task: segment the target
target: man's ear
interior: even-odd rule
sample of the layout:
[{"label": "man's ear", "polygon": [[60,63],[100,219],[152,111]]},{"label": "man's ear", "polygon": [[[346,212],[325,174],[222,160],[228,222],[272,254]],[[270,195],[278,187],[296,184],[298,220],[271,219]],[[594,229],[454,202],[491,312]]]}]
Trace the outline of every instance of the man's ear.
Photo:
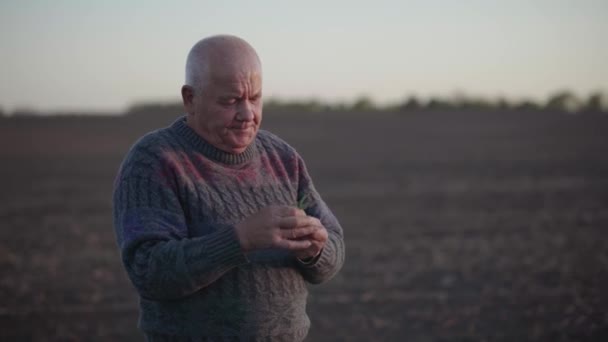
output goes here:
[{"label": "man's ear", "polygon": [[188,85],[183,85],[181,89],[181,91],[182,99],[185,111],[190,114],[194,114],[194,88]]}]

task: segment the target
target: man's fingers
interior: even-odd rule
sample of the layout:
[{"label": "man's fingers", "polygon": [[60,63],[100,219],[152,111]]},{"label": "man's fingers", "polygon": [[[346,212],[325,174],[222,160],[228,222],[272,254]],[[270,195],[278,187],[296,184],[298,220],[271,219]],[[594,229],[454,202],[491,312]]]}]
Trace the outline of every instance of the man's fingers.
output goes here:
[{"label": "man's fingers", "polygon": [[311,237],[315,240],[320,241],[326,241],[328,238],[328,232],[324,229],[315,229],[315,231],[313,232]]},{"label": "man's fingers", "polygon": [[322,226],[321,222],[317,219],[313,217],[309,216],[294,216],[290,217],[284,217],[279,219],[278,224],[281,229],[291,229],[297,227],[312,226],[321,228]]},{"label": "man's fingers", "polygon": [[302,210],[295,207],[285,206],[279,206],[274,210],[276,210],[276,214],[280,217],[287,217],[302,216],[306,216],[306,213]]},{"label": "man's fingers", "polygon": [[304,226],[306,227],[301,227],[290,229],[282,229],[280,232],[281,236],[286,239],[296,239],[310,235],[314,233],[317,228],[313,226]]},{"label": "man's fingers", "polygon": [[293,216],[289,217],[280,217],[277,223],[280,229],[291,229],[297,227],[297,217]]},{"label": "man's fingers", "polygon": [[290,229],[298,227],[308,226],[311,225],[312,221],[306,216],[292,216],[290,217],[283,217],[279,219],[278,224],[281,229]]},{"label": "man's fingers", "polygon": [[297,215],[295,216],[305,217],[307,216],[306,212],[304,210],[297,208],[296,209],[295,214]]},{"label": "man's fingers", "polygon": [[286,249],[294,251],[297,250],[304,250],[310,247],[312,244],[310,241],[306,240],[293,240],[283,239],[278,242],[278,246],[277,247]]}]

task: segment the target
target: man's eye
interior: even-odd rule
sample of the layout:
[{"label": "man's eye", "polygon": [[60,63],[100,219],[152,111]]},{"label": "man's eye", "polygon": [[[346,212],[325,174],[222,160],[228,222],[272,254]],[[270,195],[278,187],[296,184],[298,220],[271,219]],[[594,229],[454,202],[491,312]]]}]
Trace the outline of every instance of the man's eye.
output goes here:
[{"label": "man's eye", "polygon": [[221,103],[225,105],[230,105],[234,104],[239,100],[235,98],[226,98],[221,100]]}]

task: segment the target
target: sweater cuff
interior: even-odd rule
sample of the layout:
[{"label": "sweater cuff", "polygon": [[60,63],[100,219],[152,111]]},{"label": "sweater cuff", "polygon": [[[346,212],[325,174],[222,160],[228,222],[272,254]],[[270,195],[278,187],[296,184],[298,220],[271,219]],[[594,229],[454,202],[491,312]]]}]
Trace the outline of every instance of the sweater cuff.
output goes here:
[{"label": "sweater cuff", "polygon": [[305,259],[296,258],[299,264],[306,267],[311,267],[315,265],[318,261],[323,253],[324,247],[316,256],[307,258]]}]

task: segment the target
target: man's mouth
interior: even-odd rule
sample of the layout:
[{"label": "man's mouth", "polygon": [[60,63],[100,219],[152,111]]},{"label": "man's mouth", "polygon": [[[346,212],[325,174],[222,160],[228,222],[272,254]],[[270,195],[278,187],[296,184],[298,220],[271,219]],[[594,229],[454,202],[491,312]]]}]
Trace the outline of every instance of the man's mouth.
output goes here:
[{"label": "man's mouth", "polygon": [[248,126],[250,127],[235,127],[231,128],[232,133],[240,136],[243,135],[249,135],[252,131],[252,127]]},{"label": "man's mouth", "polygon": [[235,127],[231,127],[231,129],[239,131],[245,131],[251,129],[249,128],[253,128],[250,126],[246,126],[242,127],[238,126],[233,126]]}]

